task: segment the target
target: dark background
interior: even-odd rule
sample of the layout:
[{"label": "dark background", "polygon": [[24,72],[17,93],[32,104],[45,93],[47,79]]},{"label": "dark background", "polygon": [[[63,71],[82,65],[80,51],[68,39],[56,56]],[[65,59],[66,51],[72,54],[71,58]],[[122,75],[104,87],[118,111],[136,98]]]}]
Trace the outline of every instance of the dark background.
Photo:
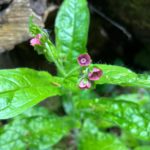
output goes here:
[{"label": "dark background", "polygon": [[[89,0],[89,5],[91,17],[89,36],[88,45],[87,44],[88,50],[92,58],[95,63],[101,63],[121,65],[129,68],[135,71],[140,73],[144,71],[149,71],[150,67],[150,19],[150,9],[149,11],[150,4],[150,0],[128,0],[124,1],[120,0]],[[45,69],[52,72],[56,72],[54,66],[50,67],[50,65],[42,56],[38,56],[37,54],[29,44],[29,41],[26,41],[15,46],[14,50],[3,52],[5,53],[0,54],[0,68],[30,67],[35,68],[41,70]],[[58,6],[58,8],[61,4],[61,0],[52,0],[54,1],[46,0],[30,0],[30,4],[34,12],[42,16],[46,8],[50,6],[52,3]],[[50,13],[49,13],[45,23],[45,28],[49,31],[51,39],[54,39],[54,22],[58,9]],[[1,10],[6,8],[2,5],[1,5]]]}]

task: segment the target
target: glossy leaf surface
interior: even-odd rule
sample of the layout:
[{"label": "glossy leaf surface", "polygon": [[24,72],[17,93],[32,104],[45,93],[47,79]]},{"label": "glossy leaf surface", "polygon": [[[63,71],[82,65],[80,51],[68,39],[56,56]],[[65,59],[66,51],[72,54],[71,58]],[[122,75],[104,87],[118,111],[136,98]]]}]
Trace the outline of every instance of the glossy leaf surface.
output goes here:
[{"label": "glossy leaf surface", "polygon": [[124,86],[132,86],[143,87],[150,88],[150,76],[149,76],[145,74],[141,75],[142,74],[137,74],[130,70],[124,67],[117,66],[111,65],[100,65],[94,64],[96,65],[91,65],[91,67],[95,67],[100,68],[103,72],[103,76],[95,83],[98,84],[114,84]]},{"label": "glossy leaf surface", "polygon": [[23,68],[25,69],[21,68],[19,69],[15,69],[1,70],[0,73],[0,119],[5,119],[13,117],[21,113],[28,108],[31,107],[36,104],[50,96],[53,96],[61,94],[60,93],[59,87],[53,83],[54,79],[51,75],[46,72],[40,71],[36,71],[31,69]]},{"label": "glossy leaf surface", "polygon": [[87,1],[85,0],[65,0],[62,5],[59,11],[57,16],[55,25],[56,41],[56,46],[58,50],[59,50],[61,54],[71,60],[74,58],[75,58],[81,53],[87,52],[86,51],[86,47],[88,34],[89,22],[89,11],[87,5]]}]

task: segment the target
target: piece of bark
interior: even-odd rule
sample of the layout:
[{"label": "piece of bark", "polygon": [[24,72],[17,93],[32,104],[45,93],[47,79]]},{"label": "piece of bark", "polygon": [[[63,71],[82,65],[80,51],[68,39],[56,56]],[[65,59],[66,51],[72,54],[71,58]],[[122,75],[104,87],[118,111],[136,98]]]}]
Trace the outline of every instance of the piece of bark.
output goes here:
[{"label": "piece of bark", "polygon": [[0,5],[5,4],[7,4],[11,2],[13,0],[1,0],[0,3]]},{"label": "piece of bark", "polygon": [[42,16],[43,14],[44,16],[45,11],[47,8],[47,0],[30,0],[30,5],[33,11],[37,14]]},{"label": "piece of bark", "polygon": [[[4,10],[0,11],[0,53],[5,51],[13,49],[16,44],[20,43],[29,39],[30,37],[30,35],[28,29],[28,21],[30,16],[33,15],[34,17],[34,21],[41,26],[44,26],[43,23],[41,16],[39,16],[33,12],[32,8],[30,6],[30,1],[28,0],[12,0],[10,4]],[[3,0],[3,2],[8,1],[9,2],[11,1],[7,0]],[[1,3],[3,4],[5,3]]]}]

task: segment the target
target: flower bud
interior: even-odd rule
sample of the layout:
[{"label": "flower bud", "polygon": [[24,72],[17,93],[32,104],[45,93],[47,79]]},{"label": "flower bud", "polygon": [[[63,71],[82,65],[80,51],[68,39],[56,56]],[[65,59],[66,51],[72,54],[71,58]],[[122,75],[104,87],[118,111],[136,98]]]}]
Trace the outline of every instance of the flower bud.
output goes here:
[{"label": "flower bud", "polygon": [[41,44],[40,39],[42,37],[41,34],[38,34],[36,37],[31,39],[30,41],[30,45],[35,46],[36,45],[40,45]]},{"label": "flower bud", "polygon": [[93,71],[91,72],[89,72],[88,76],[89,80],[93,81],[98,80],[99,80],[99,79],[102,75],[103,73],[101,69],[97,68],[93,68]]},{"label": "flower bud", "polygon": [[87,89],[91,88],[91,82],[88,80],[82,79],[79,84],[79,88],[82,89]]}]

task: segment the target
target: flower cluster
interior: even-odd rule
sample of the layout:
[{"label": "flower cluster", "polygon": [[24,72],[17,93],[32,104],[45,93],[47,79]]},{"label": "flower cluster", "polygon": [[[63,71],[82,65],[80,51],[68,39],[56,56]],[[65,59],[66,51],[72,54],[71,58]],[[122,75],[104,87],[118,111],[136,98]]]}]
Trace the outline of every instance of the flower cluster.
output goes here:
[{"label": "flower cluster", "polygon": [[101,69],[94,67],[90,72],[88,66],[90,65],[92,61],[89,55],[90,54],[81,54],[78,58],[77,60],[79,65],[82,67],[86,67],[85,71],[84,72],[83,76],[80,81],[79,84],[79,88],[82,89],[87,89],[91,88],[92,82],[98,80],[99,80],[103,73]]},{"label": "flower cluster", "polygon": [[30,40],[30,44],[31,46],[40,45],[41,44],[40,39],[42,37],[41,34],[37,34],[35,38],[33,38]]}]

